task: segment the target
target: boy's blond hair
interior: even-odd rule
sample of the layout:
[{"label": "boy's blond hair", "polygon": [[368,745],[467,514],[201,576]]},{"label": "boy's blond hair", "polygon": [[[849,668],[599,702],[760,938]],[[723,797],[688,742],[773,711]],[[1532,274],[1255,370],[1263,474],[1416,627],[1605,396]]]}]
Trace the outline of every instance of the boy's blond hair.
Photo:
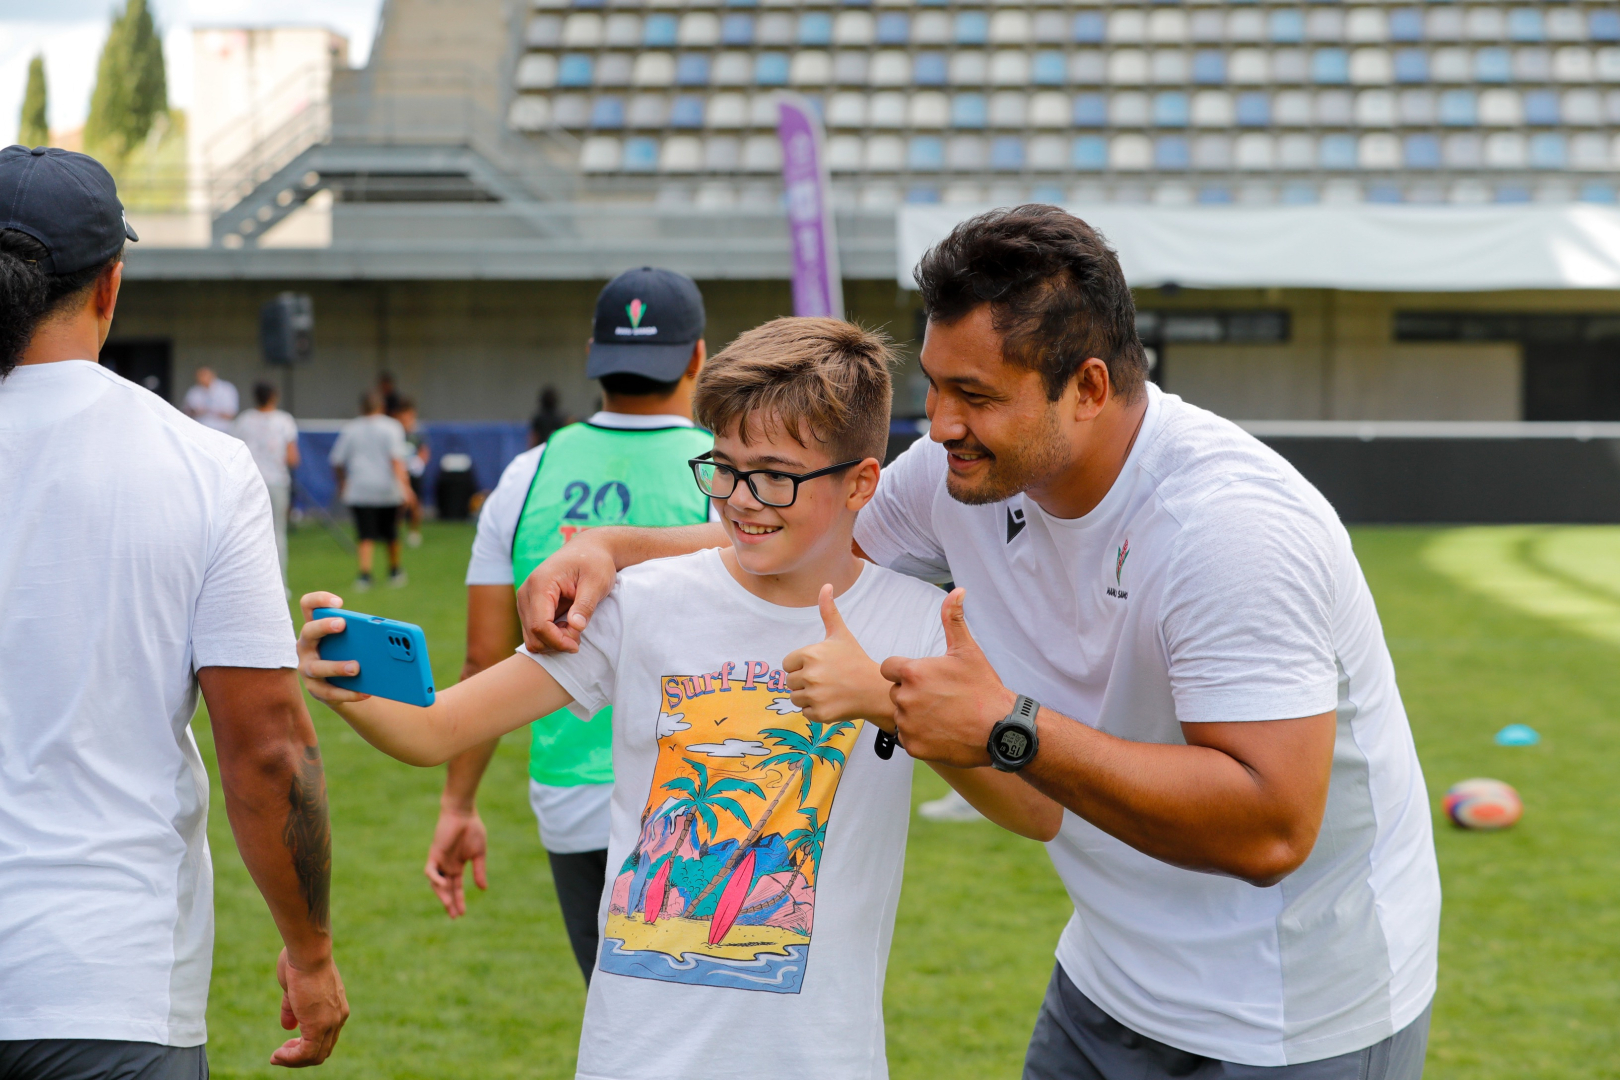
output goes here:
[{"label": "boy's blond hair", "polygon": [[781,317],[745,332],[705,363],[698,377],[693,402],[696,421],[718,435],[736,431],[746,444],[750,419],[757,416],[768,435],[779,426],[802,445],[809,446],[806,437],[815,439],[837,461],[871,458],[883,460],[887,446],[891,401],[890,367],[895,358],[886,335],[836,319],[821,317]]}]

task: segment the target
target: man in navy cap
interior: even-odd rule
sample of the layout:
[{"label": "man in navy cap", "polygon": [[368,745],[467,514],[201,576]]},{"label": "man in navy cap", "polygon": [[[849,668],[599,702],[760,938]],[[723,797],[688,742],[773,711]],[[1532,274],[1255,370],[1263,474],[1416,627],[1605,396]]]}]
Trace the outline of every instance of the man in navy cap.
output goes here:
[{"label": "man in navy cap", "polygon": [[277,963],[283,1027],[300,1029],[270,1059],[286,1066],[317,1065],[329,1055],[348,1012],[329,929],[330,838],[320,753],[299,686],[266,489],[246,445],[191,419],[95,362],[113,321],[130,230],[111,177],[93,158],[61,150],[12,146],[0,156],[0,490],[0,786],[0,1077],[201,1080],[207,1076],[205,1016],[213,940],[211,863],[207,842],[208,780],[190,725],[200,688],[208,707],[227,808],[240,852],[271,910],[286,946]]},{"label": "man in navy cap", "polygon": [[[468,644],[463,679],[509,656],[522,641],[513,586],[575,534],[601,524],[677,525],[709,521],[709,500],[691,484],[688,459],[712,448],[712,434],[692,426],[690,395],[705,357],[703,299],[694,281],[673,271],[640,267],[617,276],[599,295],[585,373],[603,386],[604,408],[585,421],[553,431],[547,442],[513,459],[482,508],[468,574]],[[597,914],[605,879],[612,772],[610,723],[584,723],[565,710],[535,720],[531,732],[530,795],[575,957],[588,983],[598,943]],[[425,872],[452,919],[466,912],[462,868],[471,860],[476,885],[485,888],[486,832],[474,805],[479,781],[498,743],[494,741],[452,759]]]}]

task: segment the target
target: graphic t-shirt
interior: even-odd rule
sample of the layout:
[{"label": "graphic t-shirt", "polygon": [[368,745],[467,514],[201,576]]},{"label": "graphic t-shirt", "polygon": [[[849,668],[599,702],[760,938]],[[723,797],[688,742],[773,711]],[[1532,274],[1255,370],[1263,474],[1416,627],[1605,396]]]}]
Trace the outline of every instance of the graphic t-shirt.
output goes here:
[{"label": "graphic t-shirt", "polygon": [[1148,411],[1122,472],[1098,507],[1078,519],[1055,519],[1025,496],[969,507],[949,497],[944,448],[924,438],[884,470],[875,499],[860,513],[854,537],[877,562],[921,576],[948,574],[965,589],[966,620],[1004,683],[1077,721],[1127,740],[1168,744],[1184,743],[1181,723],[1266,721],[1337,712],[1337,737],[1325,816],[1314,850],[1302,866],[1271,888],[1178,868],[1144,854],[1069,812],[1048,851],[1076,907],[1057,947],[1058,962],[1077,987],[1120,1023],[1177,1048],[1245,1065],[1280,1066],[1339,1055],[1377,1043],[1417,1018],[1435,992],[1440,893],[1426,789],[1372,596],[1334,509],[1289,463],[1236,426],[1150,386]]},{"label": "graphic t-shirt", "polygon": [[[613,706],[615,778],[601,949],[587,999],[578,1066],[580,1080],[749,1080],[777,1070],[801,1080],[861,1080],[887,1076],[882,1011],[883,979],[902,878],[912,764],[901,750],[886,762],[875,755],[870,723],[811,723],[791,704],[780,667],[786,654],[826,636],[818,609],[774,606],[741,588],[713,549],[627,568],[595,612],[577,653],[534,656],[571,693],[582,718]],[[871,657],[941,655],[940,590],[867,564],[859,579],[837,601],[845,622]]]}]

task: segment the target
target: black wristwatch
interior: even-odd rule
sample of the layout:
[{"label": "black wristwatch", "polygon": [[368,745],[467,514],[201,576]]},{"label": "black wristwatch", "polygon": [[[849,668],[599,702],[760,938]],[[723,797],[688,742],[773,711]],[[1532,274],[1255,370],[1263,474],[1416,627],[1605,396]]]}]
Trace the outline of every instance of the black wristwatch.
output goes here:
[{"label": "black wristwatch", "polygon": [[1041,704],[1026,696],[1019,694],[1010,713],[995,725],[989,737],[987,747],[993,766],[1002,772],[1016,772],[1030,762],[1038,751],[1038,739],[1035,720]]}]

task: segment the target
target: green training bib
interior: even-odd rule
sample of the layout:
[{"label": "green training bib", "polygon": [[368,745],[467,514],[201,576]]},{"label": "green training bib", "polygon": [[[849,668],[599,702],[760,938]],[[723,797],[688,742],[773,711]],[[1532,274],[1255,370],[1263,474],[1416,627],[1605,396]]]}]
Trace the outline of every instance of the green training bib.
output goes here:
[{"label": "green training bib", "polygon": [[[548,441],[521,512],[512,545],[514,581],[519,588],[534,568],[580,530],[609,525],[655,527],[700,524],[709,520],[709,500],[697,489],[687,460],[713,448],[712,434],[700,428],[612,429],[579,422],[557,430]],[[565,708],[531,723],[530,775],[537,783],[562,787],[611,782],[611,708],[602,710],[587,724]]]}]

